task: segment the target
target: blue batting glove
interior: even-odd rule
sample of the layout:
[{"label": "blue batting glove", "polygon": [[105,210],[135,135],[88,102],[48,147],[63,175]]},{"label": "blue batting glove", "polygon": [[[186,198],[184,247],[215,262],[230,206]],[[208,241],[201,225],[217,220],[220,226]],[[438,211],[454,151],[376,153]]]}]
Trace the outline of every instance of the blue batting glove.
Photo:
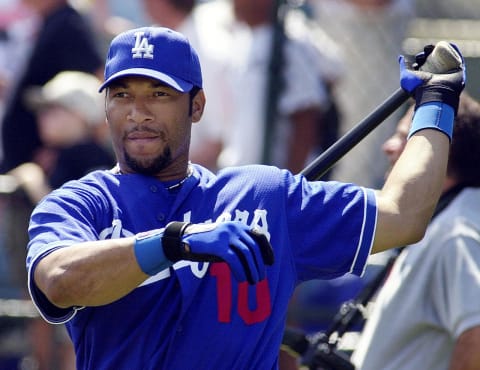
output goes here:
[{"label": "blue batting glove", "polygon": [[415,112],[408,138],[417,132],[427,128],[439,130],[446,134],[452,141],[454,119],[458,109],[460,95],[465,86],[466,78],[464,59],[456,45],[445,43],[439,44],[437,50],[431,45],[426,46],[423,52],[416,55],[414,60],[408,60],[403,56],[399,57],[400,71],[400,83],[402,88],[415,98]]},{"label": "blue batting glove", "polygon": [[265,235],[251,229],[242,222],[229,221],[228,222],[197,224],[192,224],[181,222],[171,222],[166,226],[162,240],[162,244],[165,255],[170,261],[175,262],[181,260],[212,262],[224,261],[229,265],[232,272],[238,281],[248,281],[251,285],[265,279],[265,265],[273,265],[273,250]]},{"label": "blue batting glove", "polygon": [[450,44],[461,59],[461,64],[457,67],[451,70],[439,73],[435,73],[427,70],[420,69],[434,49],[432,45],[426,46],[423,52],[416,55],[414,60],[409,60],[403,56],[399,56],[400,74],[400,84],[403,89],[415,97],[417,109],[421,105],[428,103],[435,102],[447,104],[453,108],[455,112],[458,110],[459,98],[461,92],[465,86],[466,79],[465,64],[464,59],[456,45]]},{"label": "blue batting glove", "polygon": [[424,79],[417,74],[413,73],[412,64],[406,60],[405,56],[401,55],[399,56],[400,76],[400,82],[401,88],[411,94],[415,91],[416,88],[420,86],[424,83]]},{"label": "blue batting glove", "polygon": [[428,76],[417,74],[413,71],[418,71],[421,66],[425,63],[427,57],[433,52],[434,46],[432,45],[427,45],[422,52],[415,55],[414,59],[408,59],[402,55],[399,56],[400,75],[400,84],[402,89],[412,94],[416,88],[423,84],[428,78]]}]

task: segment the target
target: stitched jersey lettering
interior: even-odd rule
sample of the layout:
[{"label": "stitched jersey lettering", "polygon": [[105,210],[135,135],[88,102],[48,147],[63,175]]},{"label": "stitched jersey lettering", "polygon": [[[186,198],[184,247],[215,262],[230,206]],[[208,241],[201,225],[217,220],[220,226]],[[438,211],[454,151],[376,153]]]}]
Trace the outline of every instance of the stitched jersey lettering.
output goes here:
[{"label": "stitched jersey lettering", "polygon": [[[237,311],[239,315],[246,324],[250,325],[261,322],[270,316],[271,312],[271,300],[267,278],[252,286],[245,282],[238,283]],[[217,296],[218,321],[224,323],[230,323],[232,320],[233,298],[233,291],[232,286],[233,282],[229,266],[225,262],[212,264],[210,268],[210,274],[216,278]],[[255,294],[255,299],[256,307],[249,307],[249,294]]]}]

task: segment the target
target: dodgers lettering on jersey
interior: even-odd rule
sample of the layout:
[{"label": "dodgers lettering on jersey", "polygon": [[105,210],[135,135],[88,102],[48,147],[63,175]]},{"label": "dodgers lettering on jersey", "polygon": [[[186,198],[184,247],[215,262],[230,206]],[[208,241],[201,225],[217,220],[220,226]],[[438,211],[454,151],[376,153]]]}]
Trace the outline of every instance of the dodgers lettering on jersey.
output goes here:
[{"label": "dodgers lettering on jersey", "polygon": [[227,220],[237,220],[260,229],[268,236],[274,249],[275,263],[267,268],[266,278],[254,286],[236,281],[226,263],[205,263],[182,261],[148,279],[128,295],[110,304],[99,307],[60,309],[50,304],[29,278],[29,287],[33,300],[44,317],[55,324],[65,322],[76,348],[78,369],[275,369],[284,327],[286,309],[293,290],[300,281],[316,278],[335,278],[348,272],[362,274],[372,244],[376,219],[376,205],[373,191],[347,184],[317,182],[311,183],[286,171],[264,166],[249,166],[224,170],[215,175],[198,166],[194,166],[194,173],[183,185],[179,193],[169,193],[157,179],[140,175],[115,175],[105,171],[97,171],[78,181],[69,182],[46,198],[34,211],[29,231],[31,239],[27,261],[30,277],[38,260],[51,250],[84,241],[122,237],[165,227],[171,221],[209,222]]}]

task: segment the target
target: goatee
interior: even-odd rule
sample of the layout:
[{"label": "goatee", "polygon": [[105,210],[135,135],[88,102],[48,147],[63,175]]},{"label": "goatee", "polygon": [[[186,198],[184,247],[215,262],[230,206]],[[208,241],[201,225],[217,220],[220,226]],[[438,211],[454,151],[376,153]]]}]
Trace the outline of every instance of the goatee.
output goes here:
[{"label": "goatee", "polygon": [[163,153],[155,158],[147,160],[139,160],[130,156],[125,150],[124,155],[126,163],[135,173],[146,175],[155,175],[165,168],[171,163],[171,152],[169,147],[166,147]]}]

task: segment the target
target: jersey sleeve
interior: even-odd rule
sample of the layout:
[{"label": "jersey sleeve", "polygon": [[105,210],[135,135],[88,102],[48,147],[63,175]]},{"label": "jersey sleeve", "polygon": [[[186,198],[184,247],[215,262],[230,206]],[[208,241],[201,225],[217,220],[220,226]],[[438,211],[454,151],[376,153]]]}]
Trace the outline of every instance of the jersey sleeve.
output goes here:
[{"label": "jersey sleeve", "polygon": [[335,182],[325,182],[319,181],[309,182],[302,178],[290,185],[289,194],[289,213],[292,249],[298,278],[302,281],[312,279],[331,279],[350,273],[361,276],[364,272],[366,262],[372,248],[377,218],[377,208],[374,190],[354,185]]},{"label": "jersey sleeve", "polygon": [[52,247],[42,254],[38,255],[37,258],[33,259],[28,268],[28,290],[34,304],[41,315],[46,321],[52,324],[62,324],[68,321],[72,318],[79,307],[63,308],[58,307],[51,303],[43,293],[37,286],[34,281],[33,276],[37,263],[45,256],[57,249],[57,248]]},{"label": "jersey sleeve", "polygon": [[94,215],[98,212],[99,202],[84,196],[80,193],[70,192],[61,189],[55,191],[45,198],[33,211],[29,226],[29,235],[30,241],[27,248],[28,289],[33,302],[46,321],[56,324],[63,323],[72,318],[78,308],[74,307],[64,309],[54,306],[37,287],[34,280],[34,274],[35,268],[40,260],[47,255],[60,248],[66,248],[73,243],[98,239],[98,235],[95,235],[95,220],[99,219]]}]

